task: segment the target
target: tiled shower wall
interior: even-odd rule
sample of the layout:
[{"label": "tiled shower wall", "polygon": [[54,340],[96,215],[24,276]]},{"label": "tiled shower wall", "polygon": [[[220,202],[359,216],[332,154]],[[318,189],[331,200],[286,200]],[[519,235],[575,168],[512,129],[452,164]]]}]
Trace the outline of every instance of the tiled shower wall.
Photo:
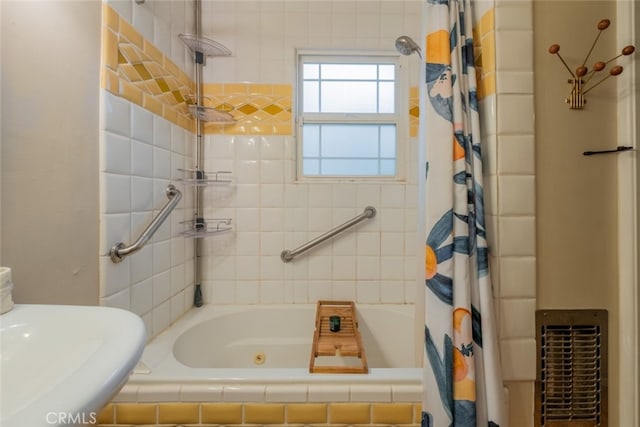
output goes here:
[{"label": "tiled shower wall", "polygon": [[183,93],[191,91],[192,82],[187,74],[192,72],[190,55],[177,35],[193,28],[193,1],[175,1],[147,2],[141,5],[128,1],[107,1],[103,6],[103,31],[100,156],[101,205],[100,292],[101,304],[130,310],[141,316],[145,323],[149,337],[154,336],[192,307],[193,298],[193,241],[178,235],[182,228],[180,222],[191,217],[193,202],[192,192],[179,186],[183,193],[183,199],[145,248],[114,265],[107,255],[111,246],[120,241],[129,244],[135,241],[152,219],[167,202],[165,188],[179,177],[178,168],[192,167],[195,137],[192,124],[179,102]]},{"label": "tiled shower wall", "polygon": [[[218,187],[206,189],[208,216],[233,218],[236,235],[207,240],[204,299],[214,304],[279,303],[314,303],[319,299],[345,299],[365,303],[412,303],[415,299],[418,244],[417,237],[417,137],[398,142],[404,145],[404,178],[399,182],[317,181],[298,181],[296,175],[296,145],[294,123],[290,121],[290,128],[257,125],[248,132],[238,128],[207,129],[206,145],[207,169],[212,170],[232,170],[235,176],[235,186],[226,190]],[[203,33],[229,47],[234,56],[210,59],[205,68],[205,83],[224,83],[237,89],[239,83],[247,81],[266,86],[288,86],[295,100],[295,49],[343,49],[384,50],[395,54],[394,41],[399,35],[407,34],[419,41],[421,1],[378,2],[311,1],[297,2],[284,1],[254,2],[215,1],[203,3]],[[377,209],[377,217],[285,265],[280,258],[281,251],[298,246],[359,214],[369,204]],[[410,85],[418,86],[419,58],[414,56],[406,59]],[[252,90],[247,88],[243,99],[248,100]]]}]

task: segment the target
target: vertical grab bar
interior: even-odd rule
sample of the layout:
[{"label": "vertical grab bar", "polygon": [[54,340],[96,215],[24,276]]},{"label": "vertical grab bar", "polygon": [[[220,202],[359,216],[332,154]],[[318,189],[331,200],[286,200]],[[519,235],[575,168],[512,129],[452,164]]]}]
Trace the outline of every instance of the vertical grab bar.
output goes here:
[{"label": "vertical grab bar", "polygon": [[169,185],[166,190],[166,194],[169,200],[169,201],[141,234],[139,238],[132,244],[128,246],[121,242],[116,243],[110,250],[109,254],[112,262],[117,263],[121,262],[126,256],[134,253],[141,249],[155,233],[182,198],[182,193],[173,185]]}]

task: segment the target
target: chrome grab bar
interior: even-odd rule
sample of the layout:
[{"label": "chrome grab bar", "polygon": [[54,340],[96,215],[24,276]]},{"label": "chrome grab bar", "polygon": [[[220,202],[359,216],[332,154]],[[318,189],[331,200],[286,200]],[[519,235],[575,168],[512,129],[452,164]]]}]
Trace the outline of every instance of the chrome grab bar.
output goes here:
[{"label": "chrome grab bar", "polygon": [[166,195],[169,201],[141,234],[139,238],[132,244],[127,246],[122,242],[118,242],[111,248],[109,253],[112,263],[120,263],[126,256],[134,253],[141,249],[156,232],[182,198],[182,194],[175,186],[170,184],[166,190]]},{"label": "chrome grab bar", "polygon": [[282,251],[280,256],[282,261],[286,263],[291,261],[297,256],[307,251],[331,238],[366,219],[375,217],[376,213],[376,209],[371,206],[367,206],[363,213],[340,225],[323,234],[303,245],[302,245],[295,249]]}]

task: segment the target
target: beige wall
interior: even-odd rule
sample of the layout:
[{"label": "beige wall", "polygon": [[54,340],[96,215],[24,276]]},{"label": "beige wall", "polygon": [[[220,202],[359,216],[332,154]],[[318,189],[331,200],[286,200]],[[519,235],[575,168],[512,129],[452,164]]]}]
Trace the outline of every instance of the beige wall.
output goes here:
[{"label": "beige wall", "polygon": [[[615,148],[617,144],[616,85],[614,80],[608,81],[587,94],[587,104],[584,110],[570,110],[563,101],[568,92],[567,79],[570,75],[558,58],[548,53],[547,49],[553,42],[561,45],[560,53],[572,69],[580,65],[597,33],[596,25],[602,18],[610,18],[613,24],[603,33],[587,65],[592,65],[595,61],[608,59],[616,55],[615,1],[545,1],[534,1],[535,67],[535,82],[537,237],[538,308],[603,308],[609,310],[609,343],[610,377],[609,388],[610,416],[609,425],[618,425],[616,408],[618,377],[619,373],[616,366],[618,341],[617,315],[617,155],[583,156],[582,151]],[[619,141],[621,146],[632,142]],[[630,39],[621,44],[633,43]]]},{"label": "beige wall", "polygon": [[12,268],[14,285],[14,300],[19,303],[98,304],[98,112],[101,1],[54,1],[38,2],[2,1],[2,71],[1,175],[2,219],[1,264]]}]

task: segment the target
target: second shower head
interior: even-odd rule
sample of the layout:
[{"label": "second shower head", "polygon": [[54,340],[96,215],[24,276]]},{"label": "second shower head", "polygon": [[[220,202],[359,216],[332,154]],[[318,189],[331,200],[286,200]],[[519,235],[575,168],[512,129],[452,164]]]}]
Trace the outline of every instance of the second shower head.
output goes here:
[{"label": "second shower head", "polygon": [[422,60],[422,52],[420,46],[409,36],[404,35],[397,38],[395,42],[395,46],[398,52],[404,55],[412,55],[415,51]]}]

